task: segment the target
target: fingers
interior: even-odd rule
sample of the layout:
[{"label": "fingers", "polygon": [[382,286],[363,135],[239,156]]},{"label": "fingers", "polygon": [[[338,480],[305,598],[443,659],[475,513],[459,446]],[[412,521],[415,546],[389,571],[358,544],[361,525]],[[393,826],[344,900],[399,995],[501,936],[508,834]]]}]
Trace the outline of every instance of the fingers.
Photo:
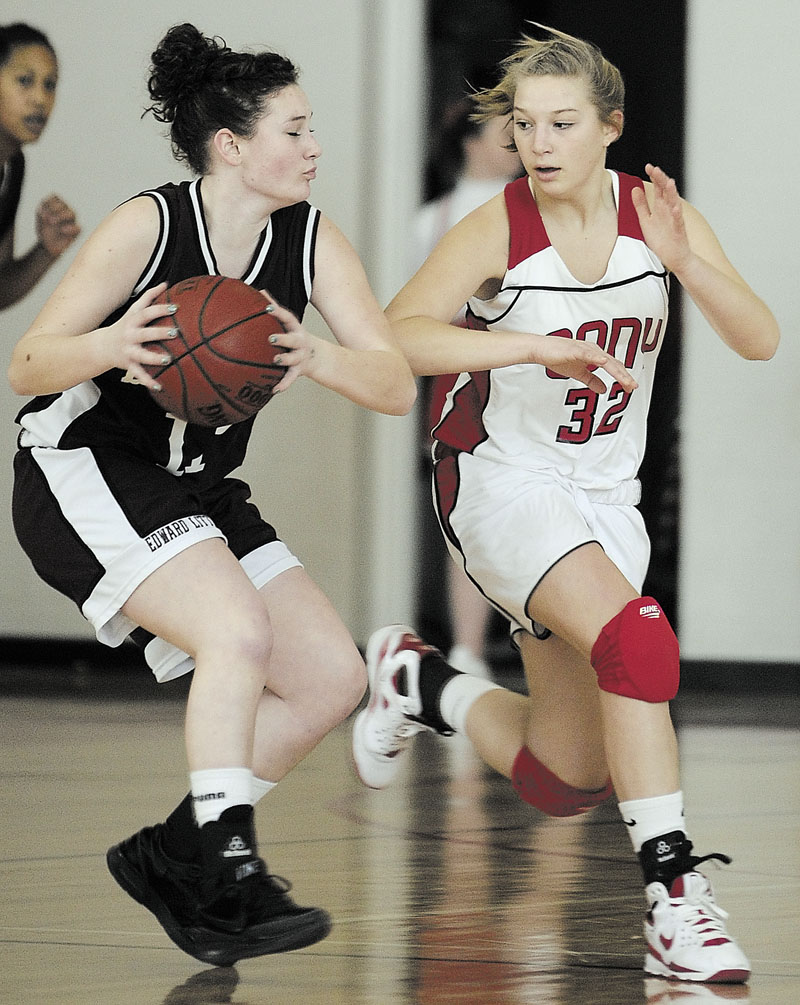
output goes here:
[{"label": "fingers", "polygon": [[580,361],[574,376],[600,395],[608,391],[608,385],[596,371],[601,370],[611,378],[611,382],[616,382],[627,392],[631,392],[638,387],[638,383],[632,375],[620,361],[606,353],[597,346],[588,344],[581,347],[583,357]]},{"label": "fingers", "polygon": [[269,336],[269,342],[281,350],[274,358],[274,362],[280,366],[286,367],[287,371],[272,391],[276,393],[285,390],[301,375],[307,374],[313,369],[316,353],[316,340],[303,327],[293,313],[283,307],[265,290],[260,290],[269,303],[265,310],[278,320],[283,329],[283,333],[274,333]]},{"label": "fingers", "polygon": [[164,282],[147,290],[132,304],[127,313],[138,324],[144,326],[153,326],[152,330],[142,334],[143,339],[157,339],[174,337],[177,333],[176,327],[172,324],[157,326],[153,323],[163,318],[171,318],[178,310],[177,305],[169,302],[155,303],[157,299],[167,288],[168,283]]},{"label": "fingers", "polygon": [[[124,362],[123,367],[129,375],[152,390],[161,390],[157,380],[144,367],[162,368],[171,362],[172,356],[164,347],[148,345],[155,341],[166,341],[175,337],[179,330],[170,320],[177,310],[176,305],[168,302],[155,303],[167,288],[167,283],[162,283],[143,292],[125,314],[113,327],[119,331],[120,349]],[[158,324],[164,319],[168,319],[166,324]]]},{"label": "fingers", "polygon": [[634,390],[638,387],[638,383],[629,371],[617,360],[612,357],[608,357],[607,361],[601,365],[603,370],[615,381],[619,383],[626,391],[630,392]]},{"label": "fingers", "polygon": [[273,388],[273,393],[278,393],[286,390],[297,378],[300,375],[298,370],[294,369],[289,369],[280,380]]},{"label": "fingers", "polygon": [[648,163],[645,169],[654,187],[656,198],[662,197],[673,203],[677,204],[680,198],[675,180],[664,172],[661,168]]},{"label": "fingers", "polygon": [[316,347],[315,342],[301,327],[293,331],[286,331],[283,335],[275,334],[269,336],[269,341],[281,350],[274,358],[274,362],[280,366],[306,373],[314,362],[316,354]]},{"label": "fingers", "polygon": [[61,254],[73,241],[81,231],[74,212],[59,196],[53,195],[41,202],[36,211],[36,228],[38,238],[48,251],[55,255]]},{"label": "fingers", "polygon": [[268,300],[268,305],[265,309],[266,312],[272,315],[279,321],[283,328],[287,331],[301,327],[298,319],[288,310],[283,307],[265,290],[261,290],[262,295]]},{"label": "fingers", "polygon": [[74,211],[58,196],[52,195],[41,202],[37,210],[37,219],[42,222],[54,226],[68,224],[75,224],[76,218]]}]

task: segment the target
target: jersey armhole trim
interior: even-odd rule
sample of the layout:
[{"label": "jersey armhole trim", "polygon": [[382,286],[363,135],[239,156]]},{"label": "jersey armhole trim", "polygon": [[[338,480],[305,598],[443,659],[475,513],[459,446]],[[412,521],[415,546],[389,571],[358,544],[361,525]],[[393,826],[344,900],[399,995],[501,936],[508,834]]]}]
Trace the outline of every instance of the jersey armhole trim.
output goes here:
[{"label": "jersey armhole trim", "polygon": [[317,208],[312,206],[307,220],[303,252],[303,259],[304,281],[307,300],[311,300],[314,277],[314,255],[317,235],[321,213]]},{"label": "jersey armhole trim", "polygon": [[132,297],[137,296],[147,289],[163,258],[169,233],[169,215],[167,203],[163,195],[159,191],[151,190],[141,193],[153,198],[159,210],[159,236],[148,263],[133,288]]}]

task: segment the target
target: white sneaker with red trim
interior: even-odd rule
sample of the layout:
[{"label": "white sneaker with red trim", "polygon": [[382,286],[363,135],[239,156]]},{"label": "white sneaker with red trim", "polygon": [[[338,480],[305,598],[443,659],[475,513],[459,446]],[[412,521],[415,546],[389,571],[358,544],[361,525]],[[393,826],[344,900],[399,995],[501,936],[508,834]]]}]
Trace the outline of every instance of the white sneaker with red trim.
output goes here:
[{"label": "white sneaker with red trim", "polygon": [[[354,723],[352,740],[353,760],[358,774],[364,785],[381,790],[393,781],[400,767],[401,757],[414,735],[423,730],[436,731],[419,719],[422,707],[419,691],[419,665],[423,655],[437,651],[422,641],[409,626],[392,624],[373,633],[367,645],[366,658],[370,690],[368,706],[358,714]],[[403,693],[398,690],[398,677],[404,670]]]},{"label": "white sneaker with red trim", "polygon": [[748,960],[727,932],[723,921],[729,916],[716,904],[710,882],[703,874],[692,871],[677,877],[668,891],[660,881],[649,884],[645,891],[649,906],[644,926],[647,951],[644,968],[647,973],[676,980],[717,983],[745,983],[751,972]]}]

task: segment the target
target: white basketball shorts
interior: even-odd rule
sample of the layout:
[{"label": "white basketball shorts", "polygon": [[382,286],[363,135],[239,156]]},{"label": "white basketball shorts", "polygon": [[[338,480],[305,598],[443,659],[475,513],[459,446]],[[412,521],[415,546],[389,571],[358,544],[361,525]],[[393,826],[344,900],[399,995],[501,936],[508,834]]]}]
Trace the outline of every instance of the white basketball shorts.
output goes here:
[{"label": "white basketball shorts", "polygon": [[544,576],[562,558],[580,546],[596,541],[637,591],[641,589],[650,560],[650,544],[642,516],[636,507],[640,494],[639,481],[630,481],[608,491],[587,490],[550,473],[533,471],[438,447],[433,476],[433,502],[450,551],[492,605],[510,620],[512,634],[520,629],[541,638],[550,633],[526,614],[529,599]]}]

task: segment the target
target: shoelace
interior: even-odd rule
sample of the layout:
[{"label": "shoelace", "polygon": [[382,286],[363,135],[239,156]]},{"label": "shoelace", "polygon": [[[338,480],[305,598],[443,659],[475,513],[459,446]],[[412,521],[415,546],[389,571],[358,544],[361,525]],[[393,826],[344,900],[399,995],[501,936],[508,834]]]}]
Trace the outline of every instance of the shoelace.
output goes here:
[{"label": "shoelace", "polygon": [[718,860],[727,865],[731,864],[732,860],[730,857],[722,853],[711,853],[702,857],[692,856],[690,858],[690,863],[692,870],[695,870],[698,865],[709,860]]},{"label": "shoelace", "polygon": [[694,884],[689,896],[670,898],[670,904],[680,921],[689,926],[692,935],[705,945],[731,941],[723,923],[729,917],[728,913],[717,904],[713,897],[710,887],[707,882],[702,886]]},{"label": "shoelace", "polygon": [[406,746],[417,732],[425,727],[421,724],[404,715],[402,720],[393,724],[382,724],[377,726],[375,730],[379,744],[389,752],[398,752]]}]

